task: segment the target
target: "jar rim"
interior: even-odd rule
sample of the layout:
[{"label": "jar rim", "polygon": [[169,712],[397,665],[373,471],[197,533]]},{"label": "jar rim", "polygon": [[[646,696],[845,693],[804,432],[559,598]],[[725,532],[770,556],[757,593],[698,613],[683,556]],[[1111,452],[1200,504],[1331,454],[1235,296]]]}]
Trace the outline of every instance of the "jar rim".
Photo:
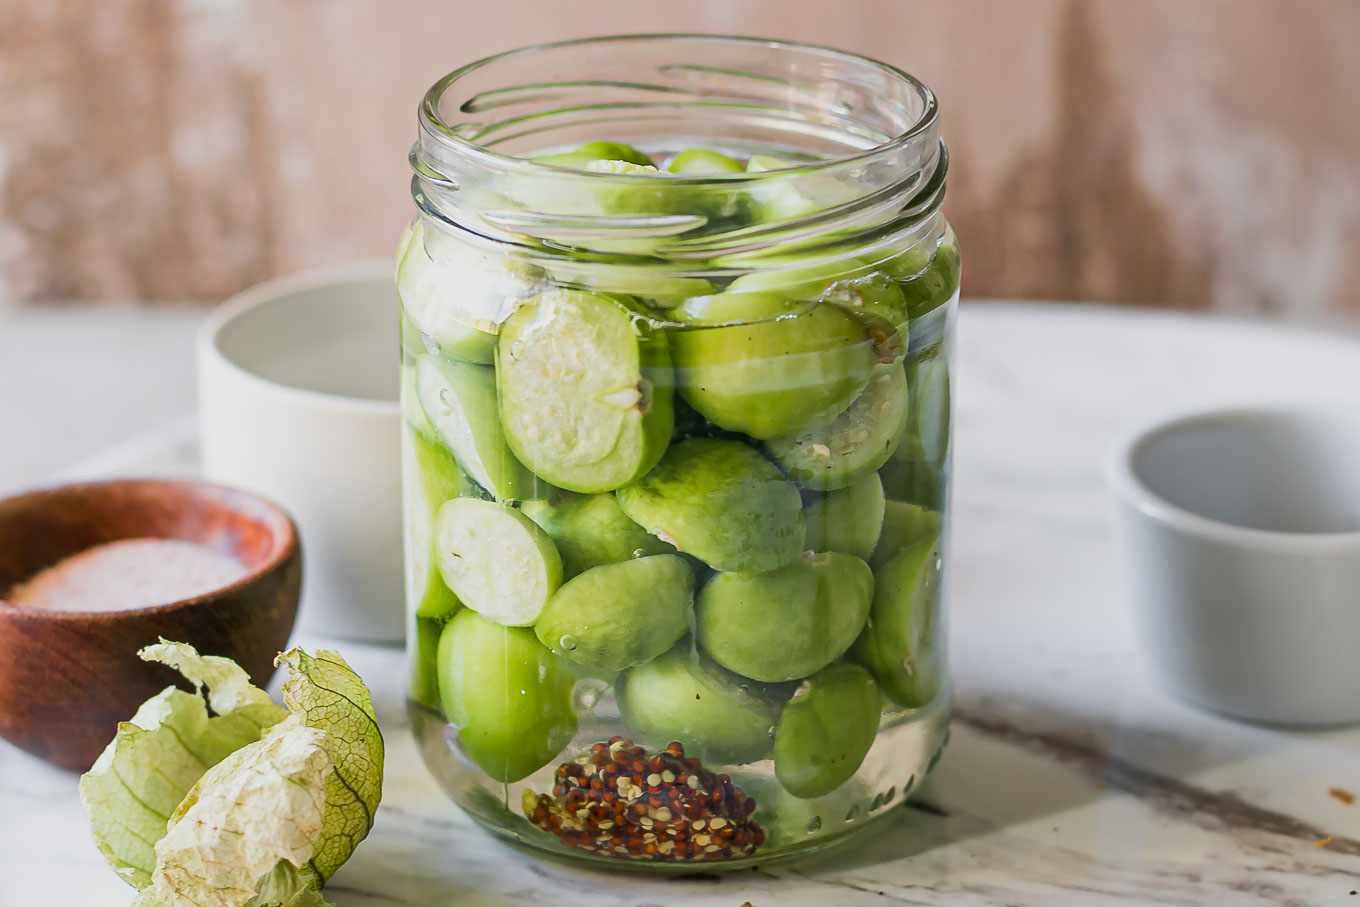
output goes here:
[{"label": "jar rim", "polygon": [[901,68],[869,56],[812,42],[738,35],[683,32],[660,32],[592,36],[528,45],[489,55],[459,67],[436,81],[422,98],[418,115],[422,129],[458,151],[492,165],[525,173],[567,173],[580,177],[604,180],[617,179],[618,174],[581,170],[499,152],[486,145],[470,140],[445,122],[438,110],[445,93],[463,78],[505,60],[571,47],[604,45],[615,42],[661,40],[676,41],[700,41],[818,53],[864,65],[906,84],[919,96],[922,105],[920,113],[905,129],[867,148],[805,161],[791,162],[791,166],[774,171],[686,175],[663,173],[628,174],[629,179],[663,179],[670,183],[745,183],[767,178],[771,172],[796,176],[832,167],[852,166],[894,153],[934,127],[938,119],[938,104],[935,94],[925,83]]}]

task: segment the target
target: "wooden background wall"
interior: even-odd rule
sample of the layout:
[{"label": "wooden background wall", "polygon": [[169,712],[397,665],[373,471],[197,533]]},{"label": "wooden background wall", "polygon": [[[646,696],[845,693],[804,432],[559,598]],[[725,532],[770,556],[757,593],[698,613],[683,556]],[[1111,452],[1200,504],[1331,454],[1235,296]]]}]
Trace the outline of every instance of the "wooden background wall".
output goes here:
[{"label": "wooden background wall", "polygon": [[657,30],[711,30],[816,40],[876,55],[916,72],[939,92],[954,160],[947,207],[965,246],[965,294],[1111,301],[1322,318],[1360,309],[1360,2],[1349,0],[692,0],[675,4],[620,0],[0,0],[0,302],[216,300],[261,278],[310,265],[388,253],[408,212],[406,160],[417,101],[430,82],[459,63],[520,44],[594,33]]}]

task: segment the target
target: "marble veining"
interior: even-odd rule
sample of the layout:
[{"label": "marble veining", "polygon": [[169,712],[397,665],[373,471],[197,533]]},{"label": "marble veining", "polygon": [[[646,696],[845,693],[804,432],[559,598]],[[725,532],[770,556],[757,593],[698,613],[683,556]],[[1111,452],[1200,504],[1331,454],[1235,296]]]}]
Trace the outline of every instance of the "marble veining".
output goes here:
[{"label": "marble veining", "polygon": [[[423,769],[403,715],[401,652],[303,637],[298,643],[338,648],[373,685],[388,745],[387,785],[374,832],[327,889],[336,905],[560,905],[564,907],[741,907],[910,904],[986,905],[1360,905],[1360,809],[1328,796],[1330,786],[1360,791],[1360,729],[1288,732],[1239,724],[1178,703],[1157,689],[1139,654],[1107,527],[1099,460],[1110,441],[1129,426],[1168,411],[1223,403],[1311,401],[1360,402],[1360,342],[1350,337],[1194,317],[1053,306],[966,304],[961,317],[950,644],[958,707],[946,756],[912,801],[880,820],[874,831],[798,863],[673,879],[610,874],[528,856],[482,832],[447,801]],[[0,743],[0,906],[125,904],[132,898],[87,842],[73,778]],[[191,469],[194,448],[186,427],[77,469],[80,475]]]}]

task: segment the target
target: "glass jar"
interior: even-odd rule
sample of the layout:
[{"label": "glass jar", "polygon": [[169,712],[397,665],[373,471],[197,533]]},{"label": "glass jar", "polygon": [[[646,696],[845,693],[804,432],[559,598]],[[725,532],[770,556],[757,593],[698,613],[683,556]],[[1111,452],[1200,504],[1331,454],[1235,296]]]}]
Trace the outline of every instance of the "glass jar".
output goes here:
[{"label": "glass jar", "polygon": [[403,239],[396,268],[401,300],[411,719],[427,765],[456,802],[491,831],[535,848],[630,868],[736,867],[810,851],[863,827],[912,794],[946,742],[949,701],[941,609],[950,453],[950,362],[959,277],[958,245],[940,210],[947,164],[932,92],[906,73],[864,57],[810,45],[739,38],[676,35],[603,38],[535,47],[484,59],[440,79],[421,104],[412,189],[419,212]]}]

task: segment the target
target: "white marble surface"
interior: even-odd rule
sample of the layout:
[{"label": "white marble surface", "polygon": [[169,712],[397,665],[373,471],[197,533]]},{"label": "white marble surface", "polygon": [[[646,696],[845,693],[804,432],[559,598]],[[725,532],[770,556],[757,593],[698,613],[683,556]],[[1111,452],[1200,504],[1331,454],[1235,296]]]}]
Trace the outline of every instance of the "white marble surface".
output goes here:
[{"label": "white marble surface", "polygon": [[[490,839],[444,799],[420,765],[400,708],[401,656],[393,651],[338,644],[375,689],[388,743],[387,785],[374,832],[327,889],[336,905],[589,905],[593,907],[937,904],[980,905],[1229,904],[1233,905],[1360,905],[1360,806],[1346,806],[1326,794],[1329,786],[1360,790],[1360,729],[1298,733],[1244,726],[1185,707],[1157,690],[1139,657],[1107,530],[1099,461],[1108,442],[1130,424],[1173,410],[1223,403],[1334,400],[1360,406],[1360,340],[1350,336],[1177,315],[1052,306],[972,303],[961,314],[954,548],[950,595],[951,653],[959,703],[951,747],[921,797],[842,850],[794,864],[685,881],[603,874],[535,860]],[[72,777],[0,743],[0,907],[123,904],[131,897],[89,844]],[[61,387],[14,388],[24,378],[7,355],[0,359],[2,424],[51,439],[36,460],[59,466],[67,452],[56,422],[100,383],[88,370]],[[136,316],[106,337],[127,355],[121,369],[182,367],[185,353],[160,344],[187,338],[191,325]],[[84,473],[187,469],[193,447],[182,426],[82,467]],[[39,347],[62,340],[21,324],[27,340],[0,334],[0,349]],[[0,444],[0,481],[32,472],[32,459],[13,468]],[[176,415],[177,393],[152,393],[164,421]],[[128,425],[144,424],[152,412],[128,399]]]}]

